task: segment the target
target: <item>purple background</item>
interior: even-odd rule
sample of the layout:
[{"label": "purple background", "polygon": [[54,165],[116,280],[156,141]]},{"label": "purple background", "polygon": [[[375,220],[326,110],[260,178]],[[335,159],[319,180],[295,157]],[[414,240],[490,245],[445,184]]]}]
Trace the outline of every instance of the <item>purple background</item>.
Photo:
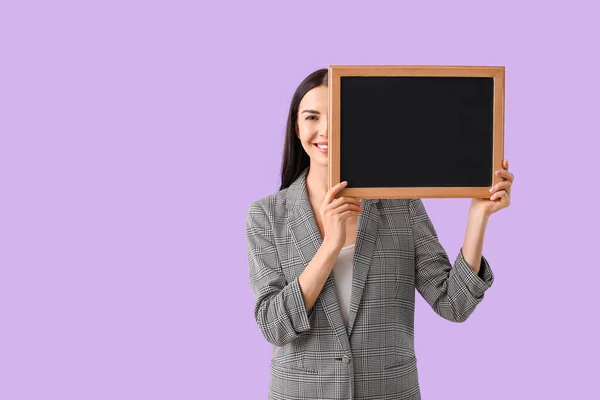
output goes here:
[{"label": "purple background", "polygon": [[[437,316],[417,293],[415,344],[423,399],[537,399],[592,398],[598,395],[599,280],[597,172],[600,65],[594,53],[600,34],[594,2],[372,2],[290,2],[94,1],[13,1],[0,5],[0,399],[266,399],[272,346],[263,339],[253,317],[254,300],[249,284],[244,220],[250,203],[278,190],[285,120],[293,91],[308,73],[331,64],[466,65],[506,65],[505,155],[516,178],[510,207],[491,216],[483,248],[497,279],[467,323],[456,325]],[[469,199],[424,199],[425,206],[452,261],[463,243]]]}]

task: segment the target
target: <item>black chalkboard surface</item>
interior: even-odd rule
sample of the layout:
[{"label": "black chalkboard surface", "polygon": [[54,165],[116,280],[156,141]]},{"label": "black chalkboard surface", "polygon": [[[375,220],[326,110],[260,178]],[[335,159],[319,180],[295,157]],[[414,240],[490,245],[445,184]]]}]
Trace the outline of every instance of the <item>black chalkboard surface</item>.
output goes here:
[{"label": "black chalkboard surface", "polygon": [[494,176],[493,170],[500,169],[503,156],[503,137],[504,67],[481,67],[397,66],[369,67],[329,66],[330,109],[329,114],[329,188],[345,179],[349,184],[339,195],[363,198],[441,197],[489,197],[489,188],[501,179]]}]

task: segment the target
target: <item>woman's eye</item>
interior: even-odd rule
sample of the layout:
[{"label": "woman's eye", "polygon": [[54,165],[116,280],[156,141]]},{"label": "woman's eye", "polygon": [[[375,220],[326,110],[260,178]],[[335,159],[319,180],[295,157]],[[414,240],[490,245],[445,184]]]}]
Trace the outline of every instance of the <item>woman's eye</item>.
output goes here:
[{"label": "woman's eye", "polygon": [[313,116],[308,116],[307,115],[306,120],[310,120],[316,117]]}]

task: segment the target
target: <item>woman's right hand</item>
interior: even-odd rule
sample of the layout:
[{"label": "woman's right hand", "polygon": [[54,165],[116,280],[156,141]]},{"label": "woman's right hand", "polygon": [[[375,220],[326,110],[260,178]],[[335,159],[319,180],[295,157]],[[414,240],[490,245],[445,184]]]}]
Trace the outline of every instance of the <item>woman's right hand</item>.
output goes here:
[{"label": "woman's right hand", "polygon": [[346,240],[346,221],[349,217],[357,216],[362,210],[359,199],[351,197],[345,197],[335,198],[336,194],[346,186],[348,182],[344,181],[332,187],[325,196],[320,209],[321,220],[323,221],[324,229],[324,234],[323,243],[327,242],[337,251],[341,250]]}]

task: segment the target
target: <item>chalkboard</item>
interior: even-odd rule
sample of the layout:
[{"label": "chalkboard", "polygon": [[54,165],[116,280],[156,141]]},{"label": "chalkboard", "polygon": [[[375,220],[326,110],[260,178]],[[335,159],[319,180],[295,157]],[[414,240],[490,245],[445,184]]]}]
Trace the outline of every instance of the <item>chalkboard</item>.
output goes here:
[{"label": "chalkboard", "polygon": [[494,175],[495,170],[500,169],[503,157],[504,91],[504,67],[406,66],[329,66],[329,188],[342,181],[348,181],[348,185],[339,195],[364,198],[477,197],[490,197],[489,188],[502,179]]}]

